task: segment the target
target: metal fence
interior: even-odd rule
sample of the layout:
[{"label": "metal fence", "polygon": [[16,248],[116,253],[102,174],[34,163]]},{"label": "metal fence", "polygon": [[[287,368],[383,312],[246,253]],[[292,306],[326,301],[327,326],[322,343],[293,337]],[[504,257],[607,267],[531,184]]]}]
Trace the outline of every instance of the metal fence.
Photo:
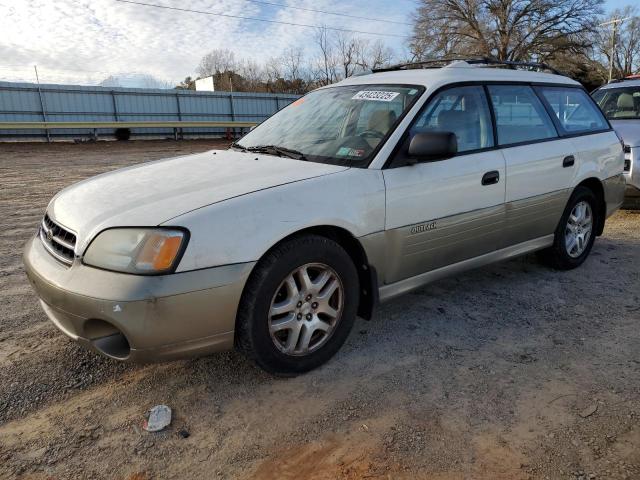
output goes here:
[{"label": "metal fence", "polygon": [[[141,89],[92,87],[65,85],[0,82],[0,139],[17,138],[45,139],[49,138],[80,137],[90,135],[113,136],[114,128],[82,128],[46,130],[42,129],[7,129],[6,124],[14,122],[200,122],[260,122],[298,98],[298,95],[234,92],[198,92],[187,90]],[[174,136],[174,128],[130,128],[132,137],[141,136]],[[180,135],[187,136],[224,135],[226,128],[193,128],[180,128]]]}]

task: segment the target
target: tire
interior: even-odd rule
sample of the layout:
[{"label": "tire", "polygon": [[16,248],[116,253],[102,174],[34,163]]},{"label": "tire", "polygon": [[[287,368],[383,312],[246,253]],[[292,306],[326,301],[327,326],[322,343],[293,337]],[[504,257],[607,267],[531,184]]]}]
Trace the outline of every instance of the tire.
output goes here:
[{"label": "tire", "polygon": [[279,376],[291,376],[312,370],[326,362],[339,350],[351,331],[357,312],[359,297],[359,279],[355,266],[346,251],[333,240],[318,235],[305,235],[290,239],[276,246],[259,261],[247,282],[241,298],[236,325],[236,347],[266,371]]},{"label": "tire", "polygon": [[640,210],[640,190],[634,190],[630,193],[628,189],[624,198],[623,204],[621,208],[625,209],[634,210]]},{"label": "tire", "polygon": [[[543,261],[554,268],[561,270],[569,270],[580,266],[589,255],[596,237],[597,226],[600,221],[600,209],[595,195],[591,189],[583,186],[578,186],[570,197],[554,235],[554,242],[552,246],[540,252]],[[575,209],[586,204],[589,207],[585,209],[585,217],[590,216],[590,227],[588,238],[583,237],[588,229],[584,226],[588,222],[584,221],[576,222]],[[575,247],[569,238],[572,233],[577,240]],[[582,243],[578,240],[581,235],[583,239]],[[576,227],[577,222],[580,226]],[[576,234],[577,230],[581,233]]]}]

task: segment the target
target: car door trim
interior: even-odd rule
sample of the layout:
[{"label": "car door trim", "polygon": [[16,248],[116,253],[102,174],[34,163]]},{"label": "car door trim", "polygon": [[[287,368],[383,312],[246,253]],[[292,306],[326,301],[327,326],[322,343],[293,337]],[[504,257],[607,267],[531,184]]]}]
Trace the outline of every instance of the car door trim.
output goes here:
[{"label": "car door trim", "polygon": [[[432,222],[439,222],[461,216],[471,214],[485,210],[498,208],[506,205],[507,208],[515,206],[519,207],[519,205],[525,202],[532,202],[539,203],[549,197],[557,195],[566,195],[566,200],[572,190],[571,188],[567,188],[554,191],[510,201],[503,204],[498,204],[491,206],[473,209],[451,215],[449,215],[435,219],[426,219],[419,222],[398,226],[388,230],[382,230],[377,232],[373,232],[367,235],[370,235],[376,233],[382,233],[398,229],[408,228]],[[617,175],[610,178],[616,178],[620,175]]]},{"label": "car door trim", "polygon": [[[466,261],[486,254],[476,255],[466,259],[452,258],[453,253],[446,249],[473,238],[478,251],[498,250],[553,233],[563,212],[572,190],[567,188],[487,207],[472,210],[434,219],[426,219],[418,222],[389,229],[381,233],[384,248],[376,250],[379,254],[369,253],[366,244],[364,248],[381,275],[379,279],[381,284],[392,284],[425,272],[431,272],[445,267],[447,261]],[[496,228],[502,231],[500,237],[495,239]],[[414,257],[416,261],[406,262],[408,257]],[[380,235],[375,239],[380,241]]]},{"label": "car door trim", "polygon": [[517,244],[476,257],[465,260],[427,272],[384,286],[379,289],[379,298],[381,302],[388,301],[405,293],[446,277],[489,264],[505,260],[548,247],[553,244],[554,238],[554,234],[544,236]]},{"label": "car door trim", "polygon": [[568,188],[510,201],[505,203],[506,209],[501,248],[533,239],[554,232],[563,213],[570,196],[572,189]]},{"label": "car door trim", "polygon": [[419,222],[404,226],[392,228],[385,231],[387,257],[383,283],[395,282],[425,272],[441,268],[447,264],[471,258],[499,248],[505,213],[505,203],[495,205]]}]

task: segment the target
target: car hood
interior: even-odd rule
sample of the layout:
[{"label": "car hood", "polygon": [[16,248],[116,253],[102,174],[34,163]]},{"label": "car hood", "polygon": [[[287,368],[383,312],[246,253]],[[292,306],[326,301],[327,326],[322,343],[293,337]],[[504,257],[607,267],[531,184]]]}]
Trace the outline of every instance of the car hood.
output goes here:
[{"label": "car hood", "polygon": [[322,164],[266,155],[228,151],[214,151],[145,163],[103,174],[75,184],[63,190],[54,197],[48,208],[49,215],[57,222],[76,233],[80,242],[88,240],[103,229],[116,226],[153,226],[190,211],[231,198],[284,184],[338,172],[348,167]]},{"label": "car hood", "polygon": [[610,122],[616,131],[622,138],[625,144],[634,147],[640,147],[640,120],[630,119],[626,120],[610,120]]}]

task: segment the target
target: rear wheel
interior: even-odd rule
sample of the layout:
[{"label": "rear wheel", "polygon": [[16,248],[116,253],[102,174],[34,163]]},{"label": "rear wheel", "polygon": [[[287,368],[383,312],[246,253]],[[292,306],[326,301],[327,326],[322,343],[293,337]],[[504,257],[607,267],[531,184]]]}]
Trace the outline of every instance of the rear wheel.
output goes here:
[{"label": "rear wheel", "polygon": [[575,268],[582,264],[588,256],[592,248],[596,234],[596,226],[599,220],[598,215],[597,200],[593,192],[588,188],[579,185],[572,195],[566,207],[555,233],[553,246],[541,252],[543,259],[553,267],[564,270]]},{"label": "rear wheel", "polygon": [[246,285],[238,311],[236,345],[266,371],[280,375],[292,375],[310,370],[322,364],[334,355],[347,338],[355,319],[359,294],[358,274],[349,256],[339,244],[327,238],[314,235],[306,235],[289,240],[275,247],[258,263]]}]

